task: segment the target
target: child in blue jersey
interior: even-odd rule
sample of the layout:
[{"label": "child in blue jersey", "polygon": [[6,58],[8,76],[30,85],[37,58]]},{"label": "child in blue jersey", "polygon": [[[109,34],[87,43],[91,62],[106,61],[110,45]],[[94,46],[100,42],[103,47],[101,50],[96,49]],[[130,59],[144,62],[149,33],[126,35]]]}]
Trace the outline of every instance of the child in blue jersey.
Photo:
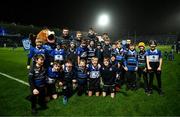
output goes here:
[{"label": "child in blue jersey", "polygon": [[96,54],[96,52],[95,44],[94,40],[90,40],[90,43],[88,49],[88,54],[87,63],[90,63],[93,56],[94,58]]},{"label": "child in blue jersey", "polygon": [[101,66],[102,65],[98,64],[98,58],[96,57],[92,57],[91,62],[92,63],[87,65],[87,69],[89,76],[89,82],[88,80],[89,87],[88,96],[92,96],[94,91],[97,97],[98,95],[99,97],[100,89],[100,72]]},{"label": "child in blue jersey", "polygon": [[87,89],[87,79],[88,77],[86,65],[86,61],[83,59],[81,59],[77,68],[77,70],[76,75],[77,73],[76,77],[77,75],[78,87],[78,93],[77,91],[78,96],[81,96]]},{"label": "child in blue jersey", "polygon": [[116,61],[118,62],[119,74],[119,78],[120,84],[118,85],[122,86],[125,82],[125,73],[124,66],[123,61],[124,63],[124,58],[126,51],[127,50],[123,48],[121,43],[122,42],[118,41],[117,40],[116,47],[117,45],[115,53],[116,55]]},{"label": "child in blue jersey", "polygon": [[77,88],[76,87],[76,81],[77,83],[76,78],[76,72],[74,66],[73,68],[73,64],[72,61],[68,60],[67,60],[63,66],[63,71],[64,75],[63,82],[63,97],[64,95],[63,100],[64,101],[62,102],[67,103],[67,99],[71,97],[73,94],[73,89]]},{"label": "child in blue jersey", "polygon": [[37,104],[39,104],[41,108],[46,108],[45,95],[45,90],[46,84],[45,79],[46,81],[47,72],[45,68],[44,67],[44,59],[45,59],[43,55],[37,55],[35,59],[35,63],[31,68],[29,72],[29,83],[31,91],[31,105],[32,113],[35,114],[37,113]]},{"label": "child in blue jersey", "polygon": [[84,59],[86,61],[87,60],[87,56],[88,52],[87,43],[85,39],[83,39],[82,38],[80,47],[77,48],[77,61],[79,65],[81,59]]},{"label": "child in blue jersey", "polygon": [[63,64],[65,59],[65,54],[66,56],[65,51],[62,47],[60,42],[58,42],[56,48],[55,49],[51,51],[50,55],[51,55],[52,58],[53,56],[53,61],[57,61],[61,64]]},{"label": "child in blue jersey", "polygon": [[155,40],[150,40],[149,44],[150,48],[151,49],[147,50],[146,55],[147,62],[147,66],[149,74],[150,81],[149,82],[149,94],[152,94],[153,93],[152,89],[154,74],[156,75],[158,86],[158,91],[159,95],[163,95],[161,84],[161,76],[162,60],[162,56],[161,51],[156,49],[157,44]]},{"label": "child in blue jersey", "polygon": [[107,57],[105,57],[103,61],[103,64],[101,68],[101,73],[100,71],[101,75],[103,84],[103,90],[102,94],[103,92],[103,97],[104,97],[108,94],[106,93],[110,93],[112,99],[113,98],[115,97],[115,82],[117,73],[117,69],[116,67],[111,65],[110,63],[110,59]]},{"label": "child in blue jersey", "polygon": [[62,79],[62,74],[60,72],[61,67],[60,63],[55,61],[53,64],[53,67],[49,67],[47,73],[46,84],[47,82],[47,99],[51,98],[52,96],[52,99],[57,99],[57,94],[55,85],[57,81]]},{"label": "child in blue jersey", "polygon": [[124,68],[126,72],[125,76],[126,74],[127,86],[127,90],[131,89],[132,90],[134,89],[135,91],[136,87],[136,72],[138,68],[137,51],[136,53],[135,46],[132,44],[129,45],[129,50],[127,52],[125,56],[124,66],[125,66]]},{"label": "child in blue jersey", "polygon": [[35,44],[36,42],[36,46],[35,47],[31,46],[28,56],[27,67],[27,69],[30,69],[30,64],[32,58],[33,61],[33,66],[35,63],[35,56],[38,55],[43,55],[45,57],[47,53],[46,50],[42,47],[42,43],[43,44],[41,39],[36,39]]},{"label": "child in blue jersey", "polygon": [[145,46],[144,42],[140,42],[138,45],[138,47],[140,51],[138,53],[138,69],[137,74],[138,72],[138,77],[139,81],[138,79],[137,81],[140,86],[140,79],[143,74],[144,85],[144,89],[146,94],[148,94],[149,89],[148,86],[147,72],[146,57],[146,53]]}]

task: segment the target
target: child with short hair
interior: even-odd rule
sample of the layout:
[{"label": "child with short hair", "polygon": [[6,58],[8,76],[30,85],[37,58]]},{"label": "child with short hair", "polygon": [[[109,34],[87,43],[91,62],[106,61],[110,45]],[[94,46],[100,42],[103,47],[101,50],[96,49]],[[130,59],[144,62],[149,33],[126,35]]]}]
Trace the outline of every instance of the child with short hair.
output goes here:
[{"label": "child with short hair", "polygon": [[77,48],[77,63],[79,64],[81,59],[84,59],[86,62],[88,53],[87,43],[85,39],[83,39],[82,38],[80,47]]},{"label": "child with short hair", "polygon": [[154,74],[156,75],[158,86],[158,92],[161,97],[163,94],[161,83],[161,76],[162,60],[162,55],[160,50],[156,49],[157,44],[155,40],[150,40],[149,44],[150,48],[146,53],[147,53],[146,59],[148,71],[149,73],[149,79],[150,77],[149,85],[150,91],[149,89],[149,94],[152,94],[153,93],[152,89]]},{"label": "child with short hair", "polygon": [[47,73],[47,77],[46,81],[47,85],[47,98],[49,101],[49,98],[57,99],[56,85],[55,87],[55,85],[57,81],[62,79],[62,73],[60,72],[61,66],[59,62],[57,61],[56,60],[53,64],[53,67],[49,67]]},{"label": "child with short hair", "polygon": [[90,63],[93,56],[94,57],[95,57],[96,51],[95,43],[94,40],[90,40],[90,43],[88,49],[88,54],[87,63]]},{"label": "child with short hair", "polygon": [[44,55],[44,58],[47,54],[47,51],[44,49],[42,45],[43,45],[43,41],[40,39],[36,39],[35,44],[37,45],[35,47],[31,46],[28,56],[27,67],[27,69],[30,69],[31,58],[33,62],[33,66],[35,63],[35,58],[36,56],[42,54],[40,55]]},{"label": "child with short hair", "polygon": [[101,73],[100,71],[101,75],[103,84],[103,97],[104,97],[108,94],[106,93],[110,93],[112,99],[113,98],[115,97],[115,88],[116,72],[117,70],[115,66],[110,65],[110,61],[109,57],[105,57],[103,61],[103,66],[102,64]]},{"label": "child with short hair", "polygon": [[29,83],[31,91],[31,105],[32,113],[35,114],[37,113],[37,109],[36,105],[38,104],[42,107],[40,108],[46,108],[45,95],[46,81],[45,83],[47,73],[46,70],[43,65],[44,65],[44,61],[45,57],[42,55],[37,55],[35,58],[35,65],[32,66],[29,72]]},{"label": "child with short hair", "polygon": [[99,43],[97,43],[96,52],[96,56],[98,59],[100,63],[101,64],[103,60],[103,52],[102,45],[99,41]]},{"label": "child with short hair", "polygon": [[132,90],[136,90],[137,86],[136,85],[136,71],[138,70],[138,66],[137,53],[135,49],[135,45],[133,45],[132,42],[129,46],[129,50],[127,52],[125,56],[124,66],[125,66],[124,68],[126,72],[125,76],[126,74],[127,86],[127,90],[131,89]]},{"label": "child with short hair", "polygon": [[71,97],[73,93],[73,89],[77,88],[76,87],[76,81],[77,83],[76,78],[76,74],[75,70],[73,66],[73,64],[71,60],[67,60],[63,66],[64,77],[63,80],[63,96],[64,94],[63,100],[64,104],[66,104],[68,100],[68,98],[69,98]]},{"label": "child with short hair", "polygon": [[53,62],[54,61],[58,62],[62,65],[63,64],[66,57],[66,54],[64,48],[63,49],[62,44],[63,43],[60,42],[56,43],[56,48],[55,49],[51,51],[50,56],[53,57],[53,60],[50,60]]},{"label": "child with short hair", "polygon": [[95,92],[97,97],[98,95],[99,97],[100,89],[100,72],[101,66],[102,65],[98,64],[98,58],[96,57],[92,57],[91,62],[92,63],[87,65],[87,70],[89,74],[89,87],[88,96],[92,96],[93,94],[93,92]]},{"label": "child with short hair", "polygon": [[87,79],[88,77],[86,65],[86,61],[83,59],[82,58],[79,62],[79,64],[77,68],[77,74],[78,88],[78,94],[77,92],[78,96],[81,96],[87,89]]},{"label": "child with short hair", "polygon": [[110,38],[108,36],[106,39],[105,37],[103,48],[102,46],[103,50],[103,58],[106,57],[110,57],[112,52],[112,47],[110,43]]},{"label": "child with short hair", "polygon": [[77,59],[76,50],[76,46],[75,41],[71,41],[70,44],[70,48],[68,48],[66,52],[67,56],[67,58],[66,56],[67,60],[71,60],[73,65],[73,66],[77,65]]}]

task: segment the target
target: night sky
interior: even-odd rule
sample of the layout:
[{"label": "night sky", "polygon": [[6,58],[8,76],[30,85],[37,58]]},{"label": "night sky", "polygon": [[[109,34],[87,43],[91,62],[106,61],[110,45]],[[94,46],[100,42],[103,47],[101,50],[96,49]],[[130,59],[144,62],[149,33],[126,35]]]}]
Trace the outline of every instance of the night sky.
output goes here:
[{"label": "night sky", "polygon": [[103,31],[114,32],[118,33],[119,32],[135,31],[138,33],[164,32],[173,31],[180,31],[180,1],[166,0],[71,0],[73,1],[67,0],[50,0],[44,3],[43,0],[25,0],[21,5],[19,0],[14,1],[10,0],[6,0],[0,4],[1,13],[0,17],[0,21],[12,23],[13,22],[28,25],[32,24],[38,26],[45,26],[56,27],[61,28],[65,26],[70,28],[72,30],[80,30],[87,31],[90,26],[96,28],[96,24],[97,16],[101,13],[108,13],[111,18],[111,26],[106,27]]}]

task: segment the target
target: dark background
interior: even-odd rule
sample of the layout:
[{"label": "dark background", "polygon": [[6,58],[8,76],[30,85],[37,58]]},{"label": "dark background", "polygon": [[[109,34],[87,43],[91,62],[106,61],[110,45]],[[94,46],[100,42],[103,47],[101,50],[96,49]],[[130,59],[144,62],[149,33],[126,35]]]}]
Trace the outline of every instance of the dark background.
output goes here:
[{"label": "dark background", "polygon": [[[132,32],[136,31],[137,34],[157,33],[175,31],[180,31],[180,1],[166,0],[71,0],[49,0],[48,2],[44,0],[24,0],[24,2],[17,0],[14,1],[10,0],[4,0],[6,1],[1,1],[0,8],[1,13],[0,17],[0,21],[12,23],[13,22],[25,25],[45,26],[61,28],[65,26],[70,28],[72,30],[78,30],[87,31],[89,27],[93,27],[96,29],[95,23],[99,14],[103,12],[107,12],[111,18],[111,25],[102,31],[107,31],[113,34],[117,35],[121,32]],[[98,32],[103,30],[97,29]]]}]

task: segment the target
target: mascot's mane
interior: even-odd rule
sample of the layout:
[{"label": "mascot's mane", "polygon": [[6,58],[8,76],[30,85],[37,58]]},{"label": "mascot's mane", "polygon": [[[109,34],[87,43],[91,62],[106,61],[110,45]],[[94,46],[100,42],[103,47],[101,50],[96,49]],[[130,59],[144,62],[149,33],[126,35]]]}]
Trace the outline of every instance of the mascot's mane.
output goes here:
[{"label": "mascot's mane", "polygon": [[37,38],[35,39],[40,39],[44,42],[42,43],[48,43],[46,42],[50,43],[54,43],[55,41],[55,35],[54,31],[50,31],[49,29],[45,29],[41,30],[37,35]]}]

